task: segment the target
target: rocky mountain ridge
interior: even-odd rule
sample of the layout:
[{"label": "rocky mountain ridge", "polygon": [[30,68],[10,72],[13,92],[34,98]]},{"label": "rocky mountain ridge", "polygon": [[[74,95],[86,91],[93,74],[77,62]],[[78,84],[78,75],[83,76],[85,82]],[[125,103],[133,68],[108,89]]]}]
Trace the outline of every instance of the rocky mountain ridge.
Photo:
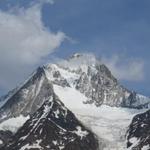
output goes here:
[{"label": "rocky mountain ridge", "polygon": [[[99,105],[105,104],[111,106],[120,107],[139,108],[137,109],[145,108],[149,108],[150,98],[140,95],[133,91],[128,90],[128,89],[121,85],[120,84],[117,79],[113,76],[110,70],[102,63],[93,56],[94,58],[85,55],[75,54],[67,61],[60,63],[53,65],[55,64],[49,64],[45,66],[45,70],[47,75],[47,78],[52,81],[56,84],[62,86],[70,86],[74,87],[82,93],[87,97],[88,97],[88,101],[86,103],[94,104],[97,106],[101,106]],[[90,61],[89,63],[89,59],[91,59]],[[70,75],[65,75],[68,74]]]},{"label": "rocky mountain ridge", "polygon": [[127,133],[127,147],[132,150],[136,149],[145,150],[149,150],[150,148],[150,110],[149,110],[145,112],[137,115],[134,117],[129,127],[129,129]]},{"label": "rocky mountain ridge", "polygon": [[[0,122],[4,122],[11,118],[16,118],[21,115],[26,116],[30,116],[29,120],[25,122],[25,124],[20,126],[18,132],[8,134],[9,131],[4,131],[4,133],[0,135],[0,140],[5,141],[5,137],[10,138],[11,141],[8,146],[3,147],[3,149],[10,150],[13,146],[14,150],[25,149],[33,149],[33,145],[38,149],[49,149],[53,147],[54,150],[61,149],[68,150],[72,149],[73,150],[87,149],[87,150],[96,150],[98,146],[96,138],[93,133],[80,123],[72,113],[66,108],[69,112],[69,116],[73,117],[73,119],[69,120],[65,123],[66,119],[63,111],[59,111],[64,108],[63,102],[68,108],[68,104],[72,106],[78,106],[81,111],[84,107],[87,110],[89,110],[87,115],[91,115],[92,108],[98,112],[102,105],[107,105],[112,107],[129,108],[136,109],[149,108],[150,102],[150,98],[145,97],[127,89],[120,84],[107,67],[94,57],[87,55],[75,54],[67,60],[60,61],[54,64],[48,64],[38,68],[29,79],[16,90],[8,96],[5,96],[8,98],[1,104],[0,113]],[[20,141],[20,139],[37,128],[41,127],[42,131],[46,134],[47,130],[51,134],[46,135],[45,139],[41,135],[37,130],[33,134],[29,134],[26,138]],[[57,106],[57,110],[55,107],[50,110],[45,114],[45,108],[50,108],[51,102],[47,101],[52,97]],[[74,134],[79,132],[84,133],[88,133],[83,142],[79,135]],[[71,93],[70,97],[66,97],[66,93],[67,89]],[[71,129],[69,128],[66,129],[67,126],[71,127],[71,125],[75,127]],[[66,143],[70,142],[69,147],[66,147]],[[54,129],[53,133],[55,137],[51,135],[52,129]],[[57,133],[62,130],[63,134]],[[71,139],[77,139],[78,140],[68,141]],[[67,138],[68,139],[64,139],[62,135]],[[44,115],[44,119],[40,117]],[[56,136],[58,140],[56,143]],[[6,144],[3,142],[2,146]],[[74,98],[74,104],[72,102]],[[38,124],[35,126],[32,124]],[[92,147],[89,145],[92,144]],[[59,116],[59,112],[61,112]],[[68,121],[68,125],[66,124]],[[65,131],[61,129],[65,129]],[[86,145],[88,145],[88,149]],[[63,103],[59,102],[62,101]]]},{"label": "rocky mountain ridge", "polygon": [[54,93],[52,93],[50,97],[46,99],[44,103],[30,118],[17,132],[11,139],[9,143],[5,146],[0,149],[5,150],[18,150],[22,149],[27,150],[33,149],[42,150],[64,150],[96,150],[98,147],[98,143],[95,135],[89,130],[84,127],[76,118],[72,112],[67,109]]}]

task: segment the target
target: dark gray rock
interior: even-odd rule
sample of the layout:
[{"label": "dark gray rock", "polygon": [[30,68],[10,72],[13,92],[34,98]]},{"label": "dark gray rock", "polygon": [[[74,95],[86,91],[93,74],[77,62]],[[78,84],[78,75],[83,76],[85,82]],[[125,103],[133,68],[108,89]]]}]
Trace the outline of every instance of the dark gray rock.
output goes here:
[{"label": "dark gray rock", "polygon": [[3,142],[0,144],[0,148],[4,146],[5,145],[10,142],[13,136],[13,133],[11,131],[5,130],[7,131],[0,130],[0,140]]},{"label": "dark gray rock", "polygon": [[44,103],[45,99],[51,95],[53,91],[53,88],[49,81],[46,77],[45,74],[44,69],[39,67],[34,75],[24,84],[23,85],[13,96],[8,99],[6,103],[1,107],[0,112],[0,119],[1,121],[8,118],[13,117],[19,116],[21,114],[25,116],[32,114],[39,108],[40,108],[43,103]]},{"label": "dark gray rock", "polygon": [[147,108],[150,103],[150,99],[145,97],[146,98],[141,99],[139,95],[135,92],[130,91],[124,87],[120,85],[115,77],[113,77],[113,76],[107,67],[103,64],[98,63],[96,66],[88,66],[88,73],[82,72],[79,79],[75,81],[76,89],[78,90],[82,93],[85,94],[86,97],[88,97],[88,101],[85,103],[93,103],[97,106],[104,104],[111,106],[122,107],[136,108],[140,109],[143,108]]},{"label": "dark gray rock", "polygon": [[[53,91],[53,84],[55,84],[64,87],[70,87],[75,88],[86,96],[87,100],[84,104],[94,104],[99,107],[104,104],[111,106],[119,107],[138,108],[138,109],[145,108],[149,108],[150,103],[150,99],[146,97],[139,95],[135,92],[131,91],[120,85],[116,78],[114,77],[106,66],[98,61],[94,64],[87,64],[87,71],[84,70],[80,64],[76,69],[72,69],[71,65],[68,67],[61,65],[51,64],[41,67],[39,67],[35,73],[19,88],[4,98],[0,101],[5,101],[0,109],[0,122],[1,122],[9,118],[18,116],[21,114],[25,116],[30,115],[31,117],[12,138],[6,134],[1,134],[0,139],[7,139],[12,142],[5,141],[9,144],[3,150],[16,150],[26,145],[30,146],[38,144],[39,140],[42,140],[39,145],[45,150],[50,148],[45,146],[49,146],[55,150],[59,149],[59,146],[65,146],[65,150],[95,150],[97,147],[97,141],[93,133],[84,127],[76,118],[60,101],[55,94],[55,91]],[[85,138],[81,139],[81,137],[76,134],[78,129],[77,130],[78,125],[80,127],[81,131],[85,131],[89,133]],[[53,100],[53,106],[51,110],[45,115],[44,111],[46,107],[50,107],[52,103],[49,101],[52,96]],[[78,61],[78,58],[83,56],[81,55],[75,55],[72,59],[76,59],[73,61]],[[69,74],[75,74],[76,76],[68,77]],[[65,70],[68,74],[65,74]],[[57,140],[57,146],[55,144]],[[34,147],[29,149],[35,149]],[[41,116],[45,116],[44,118]]]},{"label": "dark gray rock", "polygon": [[132,122],[129,127],[127,134],[127,147],[132,149],[133,150],[142,150],[142,148],[145,149],[142,147],[146,146],[147,148],[148,149],[144,148],[147,150],[150,150],[150,110],[146,112],[141,114],[136,115],[133,119]]},{"label": "dark gray rock", "polygon": [[45,101],[41,108],[39,108],[23,126],[18,131],[9,142],[4,147],[0,148],[0,150],[20,150],[21,148],[27,150],[34,150],[32,149],[41,150],[41,149],[48,150],[97,150],[98,148],[98,142],[94,134],[89,130],[84,127],[76,118],[72,112],[68,110],[55,94],[53,94]]}]

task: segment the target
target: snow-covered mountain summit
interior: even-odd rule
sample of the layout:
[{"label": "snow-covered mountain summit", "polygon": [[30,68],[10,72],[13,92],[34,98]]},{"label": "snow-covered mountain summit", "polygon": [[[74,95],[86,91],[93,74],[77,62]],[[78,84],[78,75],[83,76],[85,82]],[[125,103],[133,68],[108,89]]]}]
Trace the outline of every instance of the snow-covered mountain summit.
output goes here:
[{"label": "snow-covered mountain summit", "polygon": [[133,91],[131,91],[121,85],[120,84],[117,80],[112,74],[111,72],[103,63],[96,59],[94,55],[86,54],[74,54],[74,55],[69,58],[69,59],[61,61],[56,64],[49,64],[44,66],[44,68],[47,78],[51,81],[56,85],[62,86],[66,86],[74,88],[82,93],[87,97],[87,101],[83,103],[92,104],[99,106],[102,104],[105,104],[111,106],[123,107],[138,108],[148,107],[149,103],[150,103],[150,99],[144,96],[140,95]]},{"label": "snow-covered mountain summit", "polygon": [[[97,150],[98,146],[98,143],[95,135],[82,124],[71,111],[69,111],[59,99],[55,92],[53,88],[53,82],[48,79],[46,75],[45,67],[39,67],[27,81],[3,104],[0,110],[1,119],[0,130],[1,128],[0,135],[1,147],[0,149],[5,150],[21,150],[19,149],[28,150],[33,149],[42,150],[40,149],[49,150],[70,150],[68,149],[77,150]],[[24,121],[20,120],[21,116],[20,115],[24,116]],[[15,125],[12,123],[16,121],[20,125]],[[7,134],[9,130],[10,134]]]},{"label": "snow-covered mountain summit", "polygon": [[[33,74],[21,87],[11,94],[1,101],[2,107],[0,111],[7,113],[4,111],[18,101],[23,101],[19,99],[24,99],[24,101],[28,101],[32,100],[33,104],[41,106],[42,102],[34,102],[35,97],[44,95],[39,93],[42,85],[44,88],[47,82],[51,82],[55,85],[62,87],[69,87],[78,91],[85,95],[87,98],[87,100],[81,103],[88,104],[93,104],[97,106],[104,104],[111,106],[137,108],[149,107],[150,99],[144,96],[140,95],[133,91],[131,91],[121,85],[117,80],[112,74],[110,70],[100,61],[96,59],[94,55],[88,54],[80,54],[76,53],[66,60],[60,61],[55,64],[48,64],[38,68]],[[32,109],[30,105],[29,110],[25,113],[33,112],[37,109]],[[20,103],[19,106],[14,107],[21,107]],[[0,114],[4,116],[3,113]],[[31,106],[34,108],[35,106]]]},{"label": "snow-covered mountain summit", "polygon": [[[75,114],[77,118],[81,119],[83,123],[97,133],[99,137],[100,146],[100,150],[106,147],[110,150],[110,147],[114,147],[114,150],[117,150],[117,148],[123,149],[125,146],[125,135],[127,128],[131,121],[133,116],[143,110],[137,110],[143,108],[149,108],[150,99],[144,96],[140,95],[135,92],[129,90],[120,84],[118,80],[114,77],[109,69],[100,61],[90,54],[75,54],[69,58],[65,60],[61,60],[56,63],[50,63],[40,67],[18,88],[6,96],[6,99],[1,100],[0,115],[0,129],[7,131],[7,130],[16,132],[12,135],[19,138],[13,138],[17,140],[11,143],[19,143],[19,139],[26,134],[24,130],[30,131],[34,130],[32,122],[37,123],[42,124],[42,128],[48,124],[44,120],[44,125],[39,117],[44,113],[45,103],[52,95],[56,95],[61,102],[69,109]],[[15,126],[8,124],[12,118],[17,120],[21,115],[25,117],[31,116],[27,123],[25,118],[23,124],[19,123],[20,126],[15,127],[15,130],[11,130]],[[66,119],[60,117],[55,109],[52,109],[46,117],[46,121],[50,116],[50,120],[54,112],[59,121],[55,123],[56,126],[60,126],[59,122],[64,122],[62,121]],[[38,132],[34,135],[38,137],[34,138],[30,134],[29,139],[33,140],[31,145],[36,145],[40,133]],[[57,132],[57,128],[53,126],[47,128],[48,133],[52,128]],[[1,141],[4,137],[6,133],[2,135],[0,134]],[[28,144],[28,139],[24,142],[25,138],[22,142]],[[46,145],[41,144],[42,148],[45,148]],[[46,137],[51,141],[51,136]],[[88,129],[81,124],[86,131]],[[62,138],[59,134],[55,136]],[[72,134],[69,134],[69,138],[73,136]],[[58,146],[53,149],[60,149]],[[16,148],[16,144],[12,144],[15,148]],[[92,133],[91,131],[91,136],[95,136]],[[68,142],[63,139],[64,143]],[[68,131],[64,134],[68,135]],[[63,108],[63,105],[58,105]],[[76,118],[72,119],[76,121]],[[62,127],[64,123],[62,123],[61,126]],[[16,133],[17,129],[19,131]],[[49,125],[51,122],[48,122]],[[135,110],[131,110],[134,108]],[[75,127],[73,130],[75,131]],[[110,130],[109,132],[106,130]],[[8,149],[10,148],[8,145]],[[93,150],[95,150],[96,146]],[[21,135],[19,134],[24,133]],[[96,138],[95,143],[96,145]]]}]

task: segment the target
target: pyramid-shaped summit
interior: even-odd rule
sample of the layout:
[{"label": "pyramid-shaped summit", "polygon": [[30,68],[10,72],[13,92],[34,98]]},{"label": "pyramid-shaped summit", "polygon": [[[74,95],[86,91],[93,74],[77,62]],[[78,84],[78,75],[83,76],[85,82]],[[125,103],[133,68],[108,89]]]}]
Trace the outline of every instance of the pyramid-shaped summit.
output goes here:
[{"label": "pyramid-shaped summit", "polygon": [[[95,56],[88,54],[76,54],[66,60],[60,61],[56,63],[51,63],[38,68],[21,86],[17,88],[1,99],[0,110],[0,144],[1,150],[30,150],[34,149],[55,150],[97,150],[98,146],[97,138],[98,140],[99,138],[100,148],[116,146],[118,148],[117,144],[112,145],[111,141],[104,134],[100,134],[103,130],[103,124],[95,122],[102,119],[105,122],[109,121],[108,113],[111,117],[111,112],[115,116],[110,118],[111,123],[116,122],[116,118],[120,116],[116,114],[117,110],[119,114],[125,113],[118,122],[116,131],[117,137],[123,136],[118,133],[122,133],[125,138],[125,131],[130,122],[132,115],[124,110],[124,107],[130,111],[130,108],[134,109],[149,108],[150,99],[135,92],[129,90],[120,84],[116,78],[112,74],[105,64],[96,59]],[[98,139],[89,129],[78,120],[81,120],[98,135]],[[109,128],[110,124],[106,124],[111,132],[115,126]],[[10,123],[12,119],[19,124]],[[23,118],[20,123],[20,114]],[[123,118],[123,121],[121,125],[120,124]],[[111,134],[115,134],[110,132]]]},{"label": "pyramid-shaped summit", "polygon": [[1,148],[1,150],[30,150],[32,149],[41,150],[41,149],[48,150],[96,150],[98,146],[98,144],[97,140],[95,136],[91,131],[87,129],[81,124],[79,120],[77,120],[73,113],[67,109],[64,105],[58,98],[55,94],[53,94],[47,99],[46,99],[44,103],[31,117],[18,131],[12,138],[11,142],[7,145]]}]

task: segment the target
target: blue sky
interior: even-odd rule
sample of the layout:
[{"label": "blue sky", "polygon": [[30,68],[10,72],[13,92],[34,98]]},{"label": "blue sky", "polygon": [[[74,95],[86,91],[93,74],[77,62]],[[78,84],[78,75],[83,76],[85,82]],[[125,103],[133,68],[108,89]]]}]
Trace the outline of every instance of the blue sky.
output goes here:
[{"label": "blue sky", "polygon": [[[114,69],[116,75],[119,71],[125,74],[120,77],[120,82],[130,89],[133,89],[141,93],[150,96],[150,91],[149,87],[150,81],[149,77],[150,73],[149,67],[150,63],[149,56],[150,58],[150,1],[146,0],[101,0],[55,0],[53,4],[46,3],[40,4],[42,8],[41,7],[42,22],[44,27],[49,31],[46,32],[52,32],[52,35],[56,35],[58,32],[62,32],[67,36],[66,40],[62,40],[61,44],[57,43],[59,46],[54,47],[55,50],[51,51],[50,53],[46,52],[44,56],[39,56],[45,59],[41,60],[38,59],[34,65],[27,65],[24,70],[18,69],[13,72],[21,72],[24,74],[18,73],[14,73],[12,80],[15,82],[8,83],[0,84],[0,94],[6,93],[6,91],[13,87],[18,83],[22,81],[27,77],[30,72],[40,64],[49,60],[52,56],[65,58],[75,52],[92,52],[98,57],[105,60],[106,64],[110,64],[110,62],[114,63],[114,58],[118,57],[117,62],[112,68],[112,73]],[[40,2],[40,0],[36,1],[26,0],[28,1],[18,0],[7,0],[5,1],[0,1],[0,6],[1,10],[7,13],[12,9],[14,14],[14,9],[18,9],[24,7],[27,9]],[[133,65],[133,70],[137,71],[137,76],[130,75],[131,66],[129,70],[129,67],[132,63],[137,65]],[[2,79],[3,81],[12,78],[8,76],[5,80],[5,78]],[[2,67],[4,68],[6,63],[4,63]],[[124,78],[124,76],[129,76],[128,78]]]}]

